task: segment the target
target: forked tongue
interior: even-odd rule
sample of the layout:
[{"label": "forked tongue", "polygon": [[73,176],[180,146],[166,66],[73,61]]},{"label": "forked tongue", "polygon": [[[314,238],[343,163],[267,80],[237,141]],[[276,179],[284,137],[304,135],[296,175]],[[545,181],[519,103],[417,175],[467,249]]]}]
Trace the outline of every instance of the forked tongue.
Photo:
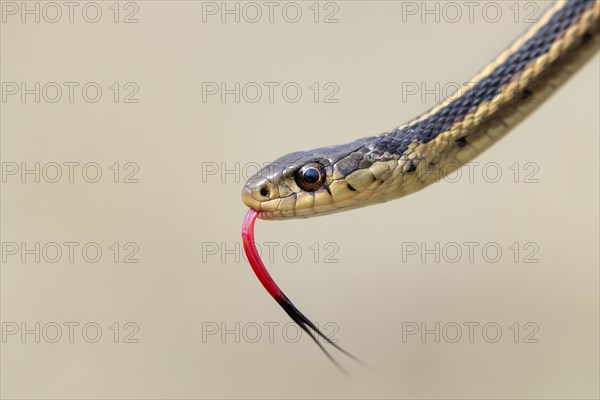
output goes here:
[{"label": "forked tongue", "polygon": [[345,372],[340,365],[323,346],[317,338],[319,336],[338,350],[347,356],[359,363],[364,365],[363,362],[339,346],[319,330],[305,315],[300,312],[281,290],[271,277],[261,259],[255,246],[254,231],[255,221],[260,212],[251,208],[246,215],[242,227],[242,236],[244,249],[251,266],[259,280],[267,291],[279,304],[291,318],[295,322],[299,325],[302,330],[306,332],[332,362],[341,370]]}]

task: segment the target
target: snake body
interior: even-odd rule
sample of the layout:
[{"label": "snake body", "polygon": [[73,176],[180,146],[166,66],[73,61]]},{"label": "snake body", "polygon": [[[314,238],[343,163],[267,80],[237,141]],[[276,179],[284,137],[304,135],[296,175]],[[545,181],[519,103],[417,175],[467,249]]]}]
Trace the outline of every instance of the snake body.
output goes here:
[{"label": "snake body", "polygon": [[258,211],[258,217],[264,219],[282,219],[320,215],[378,203],[401,197],[421,189],[445,176],[480,154],[528,115],[547,98],[598,50],[600,42],[600,2],[592,0],[557,1],[538,22],[471,80],[475,83],[462,88],[444,102],[405,124],[380,135],[362,138],[346,144],[293,153],[280,158],[268,165],[247,181],[242,192],[242,199],[246,205]]}]

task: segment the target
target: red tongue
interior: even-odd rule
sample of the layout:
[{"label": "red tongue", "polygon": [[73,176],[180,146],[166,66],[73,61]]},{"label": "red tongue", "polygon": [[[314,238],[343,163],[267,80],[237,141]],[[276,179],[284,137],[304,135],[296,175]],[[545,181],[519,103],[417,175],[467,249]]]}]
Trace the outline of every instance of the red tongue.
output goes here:
[{"label": "red tongue", "polygon": [[260,211],[251,208],[245,216],[242,227],[242,233],[243,245],[250,264],[254,272],[264,287],[273,298],[280,299],[284,297],[284,294],[274,281],[266,269],[259,255],[255,245],[254,232],[254,223]]},{"label": "red tongue", "polygon": [[254,272],[264,287],[268,292],[279,304],[283,309],[311,338],[325,354],[340,370],[344,371],[337,361],[328,352],[318,340],[316,336],[319,336],[334,347],[356,361],[362,364],[361,361],[343,349],[320,331],[317,326],[310,321],[305,315],[301,313],[285,295],[277,285],[267,271],[259,255],[255,245],[254,232],[254,224],[256,219],[260,212],[250,208],[244,219],[242,227],[242,236],[244,249],[250,264]]}]

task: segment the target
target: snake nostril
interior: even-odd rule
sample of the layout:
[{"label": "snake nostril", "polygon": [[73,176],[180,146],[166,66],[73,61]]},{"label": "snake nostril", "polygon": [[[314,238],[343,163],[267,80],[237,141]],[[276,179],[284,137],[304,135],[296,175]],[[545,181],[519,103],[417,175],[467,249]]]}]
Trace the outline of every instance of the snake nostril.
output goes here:
[{"label": "snake nostril", "polygon": [[262,187],[264,188],[261,188],[259,193],[260,193],[261,196],[268,197],[269,193],[269,191],[266,187]]}]

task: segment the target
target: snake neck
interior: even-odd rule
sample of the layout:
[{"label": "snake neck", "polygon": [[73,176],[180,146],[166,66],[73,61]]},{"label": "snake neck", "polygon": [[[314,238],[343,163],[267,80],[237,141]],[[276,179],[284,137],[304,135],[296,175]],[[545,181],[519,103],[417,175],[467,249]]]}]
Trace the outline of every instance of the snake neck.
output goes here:
[{"label": "snake neck", "polygon": [[[472,79],[473,84],[464,87],[448,100],[404,125],[381,135],[365,139],[366,148],[365,157],[373,162],[368,171],[382,182],[381,194],[373,196],[372,203],[406,195],[420,189],[450,173],[475,157],[498,140],[546,99],[597,51],[599,44],[600,20],[600,2],[589,0],[559,1],[523,36]],[[360,179],[355,179],[356,186],[360,186]],[[383,168],[382,163],[389,164]]]}]

